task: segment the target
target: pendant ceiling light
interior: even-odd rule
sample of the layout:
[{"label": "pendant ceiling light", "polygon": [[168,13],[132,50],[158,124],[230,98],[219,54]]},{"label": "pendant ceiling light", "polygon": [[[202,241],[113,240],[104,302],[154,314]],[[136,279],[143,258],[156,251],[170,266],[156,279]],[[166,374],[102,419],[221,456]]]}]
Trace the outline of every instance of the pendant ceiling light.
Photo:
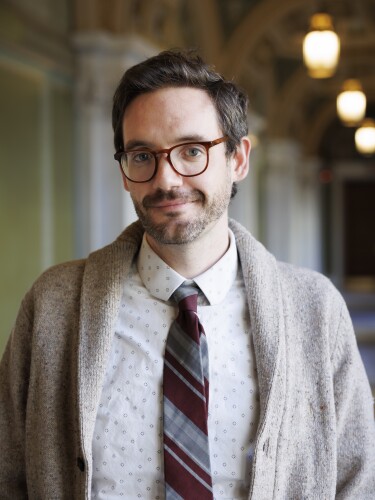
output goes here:
[{"label": "pendant ceiling light", "polygon": [[357,150],[362,154],[367,155],[371,155],[375,153],[375,121],[371,119],[366,119],[362,124],[357,130],[355,134],[355,142]]},{"label": "pendant ceiling light", "polygon": [[310,31],[305,37],[303,43],[303,56],[305,64],[308,69],[309,75],[314,78],[326,78],[332,76],[336,69],[338,62],[340,50],[340,41],[338,36],[334,31],[331,16],[325,13],[317,13],[312,16],[310,23]]},{"label": "pendant ceiling light", "polygon": [[345,125],[352,126],[356,125],[362,121],[365,115],[366,109],[366,97],[362,89],[361,83],[357,80],[351,79],[344,82],[342,92],[338,95],[336,105],[337,103],[337,112],[340,118]]}]

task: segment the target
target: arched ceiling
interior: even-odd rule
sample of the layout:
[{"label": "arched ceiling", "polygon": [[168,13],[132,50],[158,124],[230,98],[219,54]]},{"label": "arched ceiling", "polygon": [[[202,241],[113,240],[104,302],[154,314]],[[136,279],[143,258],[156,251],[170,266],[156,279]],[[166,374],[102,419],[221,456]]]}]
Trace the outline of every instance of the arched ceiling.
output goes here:
[{"label": "arched ceiling", "polygon": [[[375,0],[252,0],[75,0],[75,31],[106,31],[118,36],[139,35],[154,44],[156,48],[181,47],[195,47],[226,76],[235,78],[249,93],[251,106],[254,112],[263,117],[268,137],[287,137],[299,140],[307,154],[317,154],[325,131],[336,129],[331,124],[336,120],[335,99],[345,79],[353,77],[360,79],[370,103],[375,101]],[[335,27],[341,39],[341,55],[338,69],[334,77],[324,80],[312,80],[307,74],[302,62],[302,39],[308,28],[310,16],[322,7],[333,16]]]}]

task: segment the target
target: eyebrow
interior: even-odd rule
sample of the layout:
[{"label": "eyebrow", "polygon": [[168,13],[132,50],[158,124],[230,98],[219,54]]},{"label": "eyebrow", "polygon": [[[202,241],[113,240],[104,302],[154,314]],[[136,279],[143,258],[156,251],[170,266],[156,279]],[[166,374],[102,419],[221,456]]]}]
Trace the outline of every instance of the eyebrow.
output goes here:
[{"label": "eyebrow", "polygon": [[[125,151],[131,151],[129,150],[144,148],[150,150],[156,150],[155,144],[145,141],[135,139],[127,142],[124,147]],[[192,142],[207,142],[208,140],[201,135],[195,134],[193,135],[188,135],[179,137],[175,140],[173,145],[175,145]]]}]

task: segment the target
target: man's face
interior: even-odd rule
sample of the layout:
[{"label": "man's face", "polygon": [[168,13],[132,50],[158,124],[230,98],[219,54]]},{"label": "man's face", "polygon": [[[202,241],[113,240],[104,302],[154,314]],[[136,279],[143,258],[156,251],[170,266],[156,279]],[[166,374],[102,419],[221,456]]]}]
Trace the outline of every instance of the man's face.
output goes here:
[{"label": "man's face", "polygon": [[[185,244],[193,241],[220,221],[226,220],[233,179],[231,166],[225,155],[225,143],[212,147],[209,151],[209,166],[204,173],[196,177],[184,177],[175,172],[163,155],[159,155],[159,165],[155,177],[146,183],[134,183],[124,178],[124,186],[130,193],[138,216],[142,223],[147,234],[159,244]],[[219,126],[216,110],[208,94],[200,89],[171,87],[162,89],[141,95],[132,101],[126,110],[123,121],[123,132],[125,149],[146,148],[157,151],[180,143],[192,141],[210,141],[222,137],[223,133]]]}]

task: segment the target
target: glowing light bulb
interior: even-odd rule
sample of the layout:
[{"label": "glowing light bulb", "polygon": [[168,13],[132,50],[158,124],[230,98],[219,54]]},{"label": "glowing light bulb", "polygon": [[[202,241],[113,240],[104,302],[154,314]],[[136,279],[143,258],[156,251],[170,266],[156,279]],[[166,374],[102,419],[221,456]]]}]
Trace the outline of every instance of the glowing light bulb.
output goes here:
[{"label": "glowing light bulb", "polygon": [[338,35],[333,31],[332,18],[327,14],[323,13],[319,13],[312,16],[310,24],[312,30],[304,37],[303,48],[303,58],[308,70],[310,76],[314,78],[326,78],[333,75],[337,67],[340,51],[340,41]]}]

